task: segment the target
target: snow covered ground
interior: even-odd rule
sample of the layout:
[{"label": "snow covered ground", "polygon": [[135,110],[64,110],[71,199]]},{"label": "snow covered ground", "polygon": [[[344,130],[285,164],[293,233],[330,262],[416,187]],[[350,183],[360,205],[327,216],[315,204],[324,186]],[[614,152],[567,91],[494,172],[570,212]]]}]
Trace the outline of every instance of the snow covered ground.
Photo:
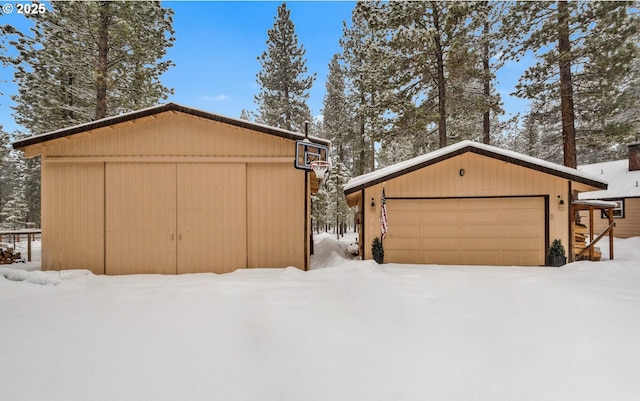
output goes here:
[{"label": "snow covered ground", "polygon": [[327,234],[317,237],[312,271],[304,272],[294,268],[245,270],[224,275],[206,274],[174,276],[142,275],[113,277],[95,276],[87,271],[42,272],[26,265],[0,267],[0,400],[243,400],[350,400],[477,400],[481,401],[518,400],[639,400],[640,390],[640,237],[616,241],[616,261],[578,262],[559,268],[541,268],[375,264],[371,261],[349,261],[346,245]]}]

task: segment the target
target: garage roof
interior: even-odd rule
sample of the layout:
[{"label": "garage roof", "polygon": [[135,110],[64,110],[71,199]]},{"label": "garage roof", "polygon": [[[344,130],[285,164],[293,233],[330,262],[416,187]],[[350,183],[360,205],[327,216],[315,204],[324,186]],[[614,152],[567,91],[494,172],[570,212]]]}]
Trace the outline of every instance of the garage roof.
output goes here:
[{"label": "garage roof", "polygon": [[[168,103],[98,120],[34,136],[21,140],[12,143],[14,149],[19,149],[51,140],[61,138],[88,131],[129,121],[148,116],[170,111],[176,111],[210,120],[245,128],[272,135],[294,140],[300,140],[304,139],[304,135],[290,131],[261,124],[245,120],[228,117],[184,106],[174,103]],[[328,140],[310,137],[310,139],[316,142],[331,146]]]},{"label": "garage roof", "polygon": [[363,189],[403,175],[456,156],[470,152],[500,160],[577,182],[603,189],[607,189],[607,181],[578,170],[515,152],[476,142],[465,140],[429,153],[351,179],[344,188],[345,196]]}]

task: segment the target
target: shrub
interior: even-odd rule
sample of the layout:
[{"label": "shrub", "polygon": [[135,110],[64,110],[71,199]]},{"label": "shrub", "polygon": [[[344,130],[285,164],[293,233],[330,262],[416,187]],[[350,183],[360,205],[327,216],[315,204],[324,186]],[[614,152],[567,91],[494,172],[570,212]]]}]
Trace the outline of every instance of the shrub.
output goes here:
[{"label": "shrub", "polygon": [[382,243],[379,237],[375,237],[372,244],[372,252],[374,260],[379,264],[382,264],[384,260],[384,251]]}]

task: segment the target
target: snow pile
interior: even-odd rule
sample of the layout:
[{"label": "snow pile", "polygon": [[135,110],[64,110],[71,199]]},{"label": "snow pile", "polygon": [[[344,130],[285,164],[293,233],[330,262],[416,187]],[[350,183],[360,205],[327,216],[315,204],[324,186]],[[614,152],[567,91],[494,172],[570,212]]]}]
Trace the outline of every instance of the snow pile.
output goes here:
[{"label": "snow pile", "polygon": [[8,280],[15,281],[25,281],[29,283],[43,285],[55,285],[60,284],[61,280],[50,273],[44,272],[29,272],[22,270],[7,268],[1,272],[2,276]]},{"label": "snow pile", "polygon": [[354,247],[355,241],[355,234],[350,234],[344,237],[343,240],[336,240],[334,235],[325,233],[314,236],[314,255],[311,256],[311,269],[315,269],[338,266],[348,260],[353,260],[354,258],[350,253]]},{"label": "snow pile", "polygon": [[[339,266],[305,272],[294,268],[244,270],[224,275],[198,274],[175,276],[141,275],[111,277],[95,276],[86,271],[22,272],[23,281],[6,280],[7,267],[0,267],[0,386],[3,399],[14,400],[274,400],[395,400],[524,400],[636,401],[640,390],[640,237],[617,241],[615,261],[573,263],[561,268],[397,265],[339,259],[344,245],[319,237],[316,258]],[[58,285],[35,285],[29,277],[59,277]]]}]

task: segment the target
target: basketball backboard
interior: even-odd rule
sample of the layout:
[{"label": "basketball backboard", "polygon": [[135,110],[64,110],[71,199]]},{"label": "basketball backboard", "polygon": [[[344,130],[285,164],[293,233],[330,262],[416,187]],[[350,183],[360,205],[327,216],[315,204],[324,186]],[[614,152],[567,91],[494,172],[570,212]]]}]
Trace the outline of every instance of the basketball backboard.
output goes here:
[{"label": "basketball backboard", "polygon": [[296,142],[295,168],[311,171],[311,163],[315,161],[328,161],[329,154],[327,146],[309,141],[310,140],[300,140]]}]

